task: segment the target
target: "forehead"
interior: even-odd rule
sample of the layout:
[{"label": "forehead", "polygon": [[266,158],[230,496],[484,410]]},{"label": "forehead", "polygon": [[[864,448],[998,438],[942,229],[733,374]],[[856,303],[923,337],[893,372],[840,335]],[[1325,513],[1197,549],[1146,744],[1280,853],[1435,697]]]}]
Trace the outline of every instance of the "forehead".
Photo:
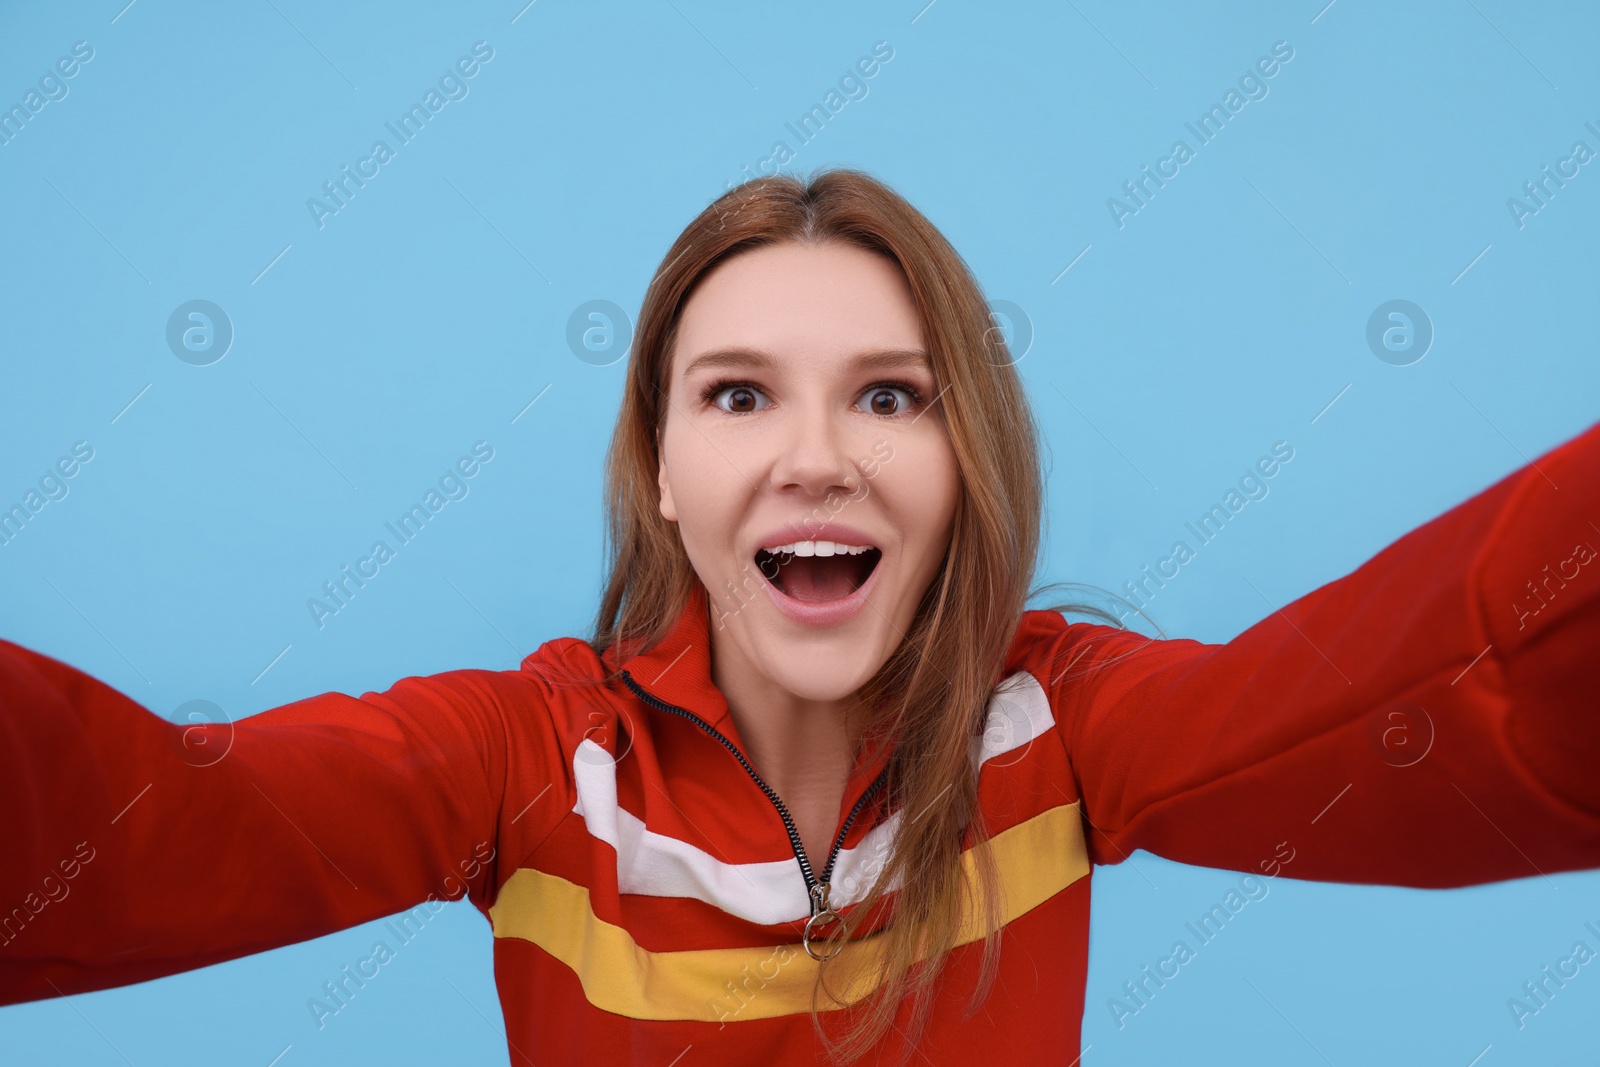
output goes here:
[{"label": "forehead", "polygon": [[818,245],[786,242],[739,254],[703,277],[681,314],[673,363],[675,376],[697,355],[715,349],[744,346],[808,364],[842,361],[854,353],[870,349],[922,349],[923,338],[911,289],[900,267],[887,257],[836,241]]}]

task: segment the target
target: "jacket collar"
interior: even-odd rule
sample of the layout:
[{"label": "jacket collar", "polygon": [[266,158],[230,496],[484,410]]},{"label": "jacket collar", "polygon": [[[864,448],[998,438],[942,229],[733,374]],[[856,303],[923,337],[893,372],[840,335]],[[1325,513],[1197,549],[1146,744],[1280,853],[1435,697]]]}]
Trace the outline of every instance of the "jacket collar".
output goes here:
[{"label": "jacket collar", "polygon": [[[735,744],[748,759],[748,749],[739,734],[726,698],[713,682],[711,662],[712,640],[708,595],[702,583],[694,581],[688,602],[666,636],[652,648],[637,653],[620,665],[637,684],[655,698],[693,713]],[[887,765],[892,750],[885,744],[868,744],[845,784],[847,803],[857,797]]]}]

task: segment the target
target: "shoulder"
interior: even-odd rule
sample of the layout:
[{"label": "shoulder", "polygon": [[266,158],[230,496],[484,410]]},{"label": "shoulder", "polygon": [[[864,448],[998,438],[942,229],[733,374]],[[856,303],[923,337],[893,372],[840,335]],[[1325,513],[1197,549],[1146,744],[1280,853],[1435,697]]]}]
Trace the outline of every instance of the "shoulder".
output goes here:
[{"label": "shoulder", "polygon": [[603,680],[607,669],[600,656],[586,641],[575,637],[562,637],[546,641],[520,662],[520,670],[538,683],[555,689],[574,686],[590,685]]},{"label": "shoulder", "polygon": [[[517,667],[508,669],[464,668],[401,679],[385,692],[367,695],[404,711],[434,719],[445,715],[473,720],[487,733],[502,731],[507,739],[550,738],[551,733],[566,740],[576,723],[578,735],[592,719],[591,711],[615,706],[604,663],[588,644],[579,638],[565,637],[547,641],[521,660]],[[305,709],[312,718],[326,711],[316,706]]]},{"label": "shoulder", "polygon": [[1153,639],[1123,627],[1083,621],[1071,622],[1058,610],[1029,610],[1022,614],[1006,658],[1005,675],[1025,670],[1048,689],[1058,686],[1067,678],[1106,664],[1116,658],[1151,643]]},{"label": "shoulder", "polygon": [[1023,613],[1007,656],[1005,675],[1009,676],[1023,670],[1036,679],[1059,714],[1070,706],[1118,698],[1166,668],[1178,667],[1215,648],[1189,638],[1154,637],[1120,626],[1084,621],[1069,621],[1057,610],[1032,610]]},{"label": "shoulder", "polygon": [[522,660],[517,674],[537,691],[547,719],[568,748],[574,747],[587,736],[597,733],[601,726],[617,719],[625,702],[619,698],[618,690],[622,683],[614,677],[610,666],[588,642],[576,637],[563,637],[548,641]]}]

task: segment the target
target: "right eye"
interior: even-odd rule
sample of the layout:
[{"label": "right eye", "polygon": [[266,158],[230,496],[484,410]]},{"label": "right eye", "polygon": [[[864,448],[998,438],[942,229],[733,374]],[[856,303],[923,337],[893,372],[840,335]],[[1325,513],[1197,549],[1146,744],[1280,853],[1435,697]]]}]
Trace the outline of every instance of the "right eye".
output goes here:
[{"label": "right eye", "polygon": [[763,409],[768,402],[761,390],[748,383],[737,382],[733,383],[717,383],[707,388],[705,392],[706,398],[722,410],[734,415],[749,414]]}]

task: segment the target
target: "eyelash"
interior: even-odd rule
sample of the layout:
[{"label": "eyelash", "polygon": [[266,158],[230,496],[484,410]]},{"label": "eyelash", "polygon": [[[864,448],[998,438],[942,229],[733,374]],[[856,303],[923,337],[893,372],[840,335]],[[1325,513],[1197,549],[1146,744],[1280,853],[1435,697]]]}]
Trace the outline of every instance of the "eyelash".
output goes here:
[{"label": "eyelash", "polygon": [[[924,394],[908,382],[892,380],[887,380],[874,383],[863,390],[861,396],[865,396],[876,390],[883,389],[894,389],[902,391],[911,398],[911,411],[921,408],[926,402]],[[701,390],[700,396],[702,403],[711,403],[718,394],[730,388],[744,388],[759,392],[764,392],[760,387],[749,381],[737,379],[719,379],[709,384]],[[910,411],[902,411],[890,416],[877,416],[881,418],[892,419],[911,413]],[[754,414],[756,412],[731,412],[723,411],[723,414],[738,416]]]}]

